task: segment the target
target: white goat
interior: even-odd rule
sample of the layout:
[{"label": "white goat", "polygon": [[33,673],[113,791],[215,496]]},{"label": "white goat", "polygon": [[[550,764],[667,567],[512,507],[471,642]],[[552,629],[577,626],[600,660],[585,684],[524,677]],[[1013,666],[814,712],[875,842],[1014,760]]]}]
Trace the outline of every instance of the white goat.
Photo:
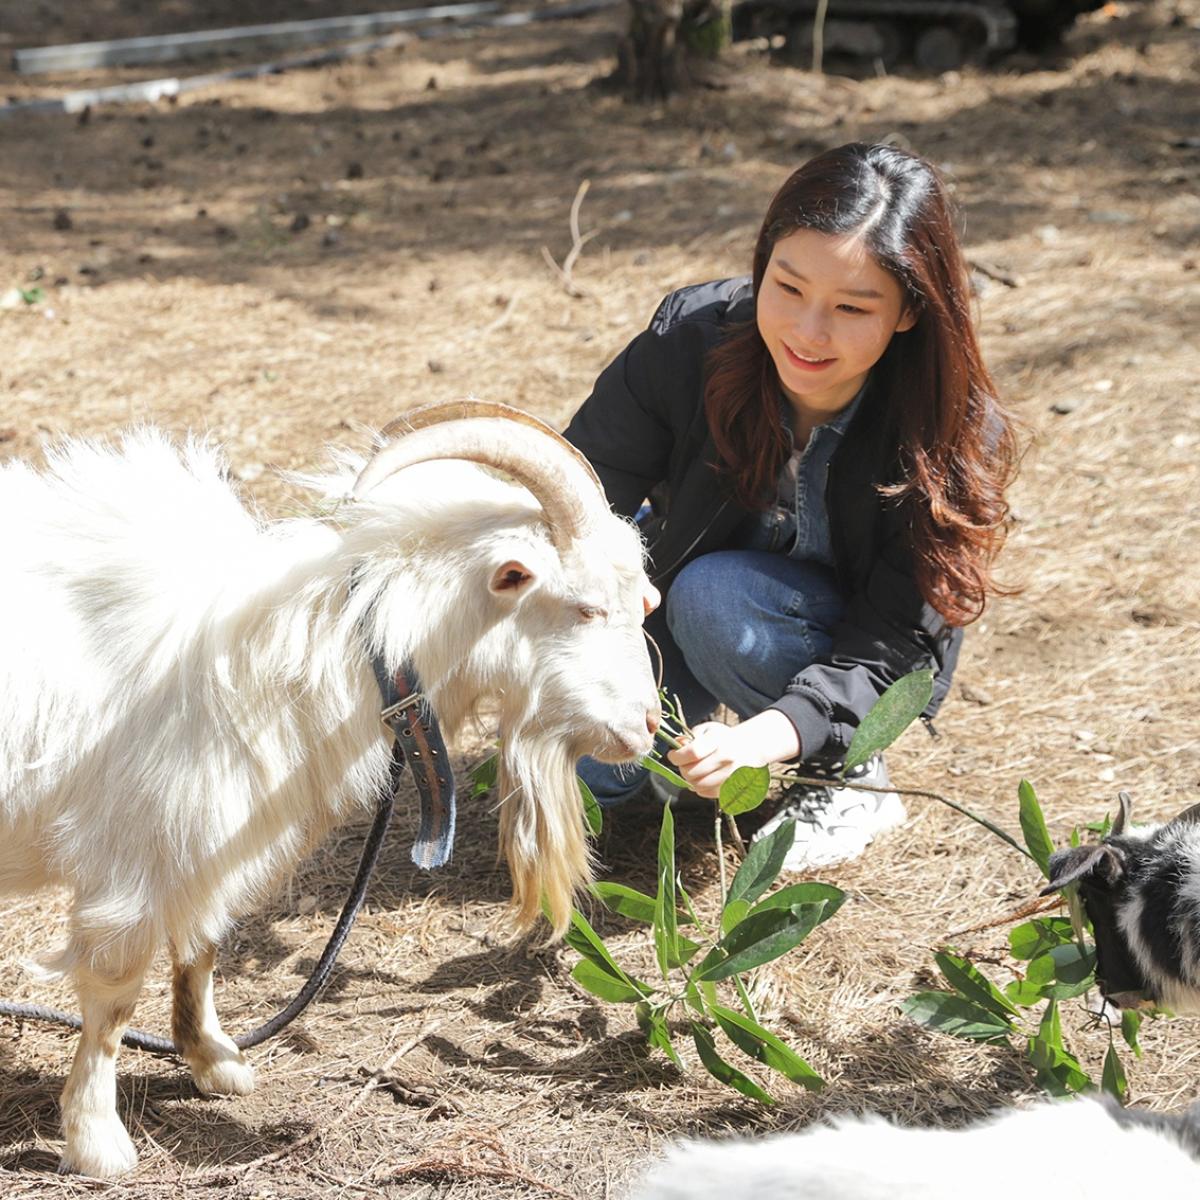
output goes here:
[{"label": "white goat", "polygon": [[1094,1200],[1101,1195],[1134,1196],[1150,1190],[1161,1196],[1188,1196],[1200,1187],[1200,1115],[1194,1110],[1181,1116],[1121,1111],[1119,1107],[1085,1100],[1041,1104],[1025,1110],[1013,1110],[964,1130],[899,1128],[877,1117],[843,1119],[796,1134],[775,1136],[753,1141],[689,1142],[676,1145],[634,1188],[627,1200],[1007,1200],[1029,1191],[1063,1200]]},{"label": "white goat", "polygon": [[[0,811],[0,894],[60,883],[73,889],[69,944],[45,969],[73,977],[82,1007],[83,1031],[63,1095],[64,1168],[103,1178],[132,1168],[136,1152],[116,1113],[114,1056],[152,956],[165,940],[174,958],[174,1037],[202,1092],[240,1095],[253,1086],[253,1069],[219,1026],[210,989],[215,947],[228,927],[332,825],[370,803],[387,781],[389,757],[369,655],[381,652],[390,669],[410,661],[450,737],[486,700],[498,702],[503,747],[499,782],[501,842],[513,880],[517,922],[529,927],[544,897],[557,934],[568,924],[573,892],[589,878],[589,859],[573,765],[582,753],[625,762],[649,751],[658,719],[657,698],[641,624],[656,596],[644,574],[639,535],[612,513],[576,452],[522,413],[466,403],[414,414],[416,429],[388,443],[357,477],[345,471],[320,483],[338,501],[326,516],[262,524],[236,498],[217,453],[195,441],[179,448],[155,432],[131,433],[116,449],[75,441],[52,454],[43,474],[13,462],[0,471]],[[503,469],[525,486],[515,486],[470,463],[429,460],[466,459]]]}]

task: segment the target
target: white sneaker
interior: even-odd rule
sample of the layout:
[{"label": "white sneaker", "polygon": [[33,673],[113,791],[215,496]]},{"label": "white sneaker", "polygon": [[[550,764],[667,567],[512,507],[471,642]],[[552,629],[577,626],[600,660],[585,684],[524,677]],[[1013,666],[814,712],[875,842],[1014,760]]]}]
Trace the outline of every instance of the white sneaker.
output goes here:
[{"label": "white sneaker", "polygon": [[[888,787],[890,782],[882,756],[876,755],[846,775],[846,780],[860,786],[853,788],[840,786],[834,777],[828,785],[795,785],[783,792],[779,809],[755,832],[751,841],[758,841],[791,820],[795,826],[795,839],[783,864],[784,871],[803,871],[857,858],[877,835],[902,823],[907,815],[900,797],[893,793],[858,790],[864,786]],[[806,774],[825,774],[824,770],[806,762],[800,769]],[[830,771],[838,771],[839,765],[835,764]]]}]

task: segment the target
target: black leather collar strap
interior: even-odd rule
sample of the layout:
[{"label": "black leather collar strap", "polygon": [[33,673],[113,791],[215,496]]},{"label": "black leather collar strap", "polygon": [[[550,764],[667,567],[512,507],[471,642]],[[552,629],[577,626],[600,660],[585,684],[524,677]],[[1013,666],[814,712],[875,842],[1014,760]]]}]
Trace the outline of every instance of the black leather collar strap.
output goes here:
[{"label": "black leather collar strap", "polygon": [[[411,854],[414,863],[425,870],[440,867],[451,858],[456,824],[456,787],[447,750],[436,719],[421,695],[419,681],[410,664],[404,664],[393,676],[378,657],[372,659],[372,665],[383,701],[382,721],[395,737],[395,748],[412,770],[420,801],[420,824]],[[398,782],[398,771],[393,771],[394,782]]]}]

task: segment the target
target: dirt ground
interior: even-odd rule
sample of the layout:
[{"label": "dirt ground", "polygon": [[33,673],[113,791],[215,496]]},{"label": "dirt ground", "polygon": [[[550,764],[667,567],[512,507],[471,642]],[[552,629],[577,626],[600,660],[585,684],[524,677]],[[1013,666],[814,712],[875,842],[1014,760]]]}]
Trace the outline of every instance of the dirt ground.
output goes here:
[{"label": "dirt ground", "polygon": [[[757,217],[790,168],[826,146],[896,134],[940,164],[955,185],[977,274],[983,347],[1027,442],[1003,574],[1025,590],[995,604],[972,631],[936,741],[913,729],[889,757],[898,784],[943,792],[1015,830],[1018,780],[1035,783],[1059,839],[1130,791],[1141,817],[1163,817],[1200,800],[1200,418],[1198,0],[1116,3],[1078,23],[1061,54],[939,77],[815,75],[771,60],[761,43],[736,47],[721,88],[635,108],[592,85],[612,66],[616,16],[417,42],[347,64],[212,88],[169,103],[0,121],[0,456],[32,460],[61,434],[103,435],[136,421],[211,432],[224,442],[247,494],[271,515],[293,511],[298,499],[277,477],[417,404],[471,394],[523,406],[561,425],[669,288],[746,269]],[[415,818],[407,795],[364,912],[324,996],[286,1035],[255,1052],[261,1086],[252,1098],[203,1100],[176,1064],[128,1051],[120,1059],[120,1107],[142,1155],[136,1174],[104,1194],[139,1198],[184,1188],[201,1197],[613,1195],[674,1135],[797,1128],[826,1113],[878,1110],[902,1121],[955,1123],[1036,1092],[1019,1054],[932,1037],[900,1017],[896,1004],[928,981],[932,948],[946,941],[999,960],[1006,929],[953,936],[1029,900],[1038,882],[1013,850],[934,801],[910,800],[907,825],[828,878],[850,892],[842,913],[758,981],[773,1023],[829,1080],[819,1096],[771,1080],[780,1103],[769,1111],[645,1052],[628,1010],[591,999],[569,980],[573,952],[505,941],[506,876],[497,866],[489,802],[465,802],[453,865],[424,876],[407,859]],[[218,1006],[231,1031],[255,1025],[299,987],[338,912],[366,830],[365,820],[337,834],[266,908],[236,930],[222,956]],[[57,1097],[74,1047],[71,1033],[0,1020],[0,1196],[91,1195],[95,1184],[57,1176]],[[8,4],[0,48],[242,21],[234,5],[69,4]],[[59,897],[38,895],[0,906],[0,996],[71,1007],[67,992],[35,984],[19,961],[53,946],[63,919]],[[1137,1103],[1172,1110],[1200,1095],[1194,1021],[1153,1024],[1130,1074]],[[658,815],[642,810],[612,815],[598,847],[607,877],[649,888]],[[716,904],[717,866],[707,818],[680,814],[682,874],[702,905]],[[45,79],[0,72],[0,96],[18,100],[154,74],[154,70]],[[586,180],[574,298],[545,260],[568,254],[570,202]],[[167,1028],[166,964],[145,989],[138,1025]],[[1067,1035],[1096,1075],[1106,1039],[1070,1010]],[[262,14],[315,16],[370,7],[311,1]],[[416,1037],[389,1073],[410,1090],[366,1089],[371,1074]],[[641,954],[638,934],[613,919],[600,924],[623,953]],[[43,289],[28,305],[11,289]]]}]

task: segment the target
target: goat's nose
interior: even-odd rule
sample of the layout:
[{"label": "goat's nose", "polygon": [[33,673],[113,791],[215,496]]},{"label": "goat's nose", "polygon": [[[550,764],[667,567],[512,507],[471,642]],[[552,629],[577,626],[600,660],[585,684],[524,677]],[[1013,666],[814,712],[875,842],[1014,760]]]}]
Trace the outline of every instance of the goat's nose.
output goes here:
[{"label": "goat's nose", "polygon": [[662,717],[661,708],[657,705],[647,709],[646,716],[646,726],[648,731],[652,736],[656,734],[660,726]]}]

